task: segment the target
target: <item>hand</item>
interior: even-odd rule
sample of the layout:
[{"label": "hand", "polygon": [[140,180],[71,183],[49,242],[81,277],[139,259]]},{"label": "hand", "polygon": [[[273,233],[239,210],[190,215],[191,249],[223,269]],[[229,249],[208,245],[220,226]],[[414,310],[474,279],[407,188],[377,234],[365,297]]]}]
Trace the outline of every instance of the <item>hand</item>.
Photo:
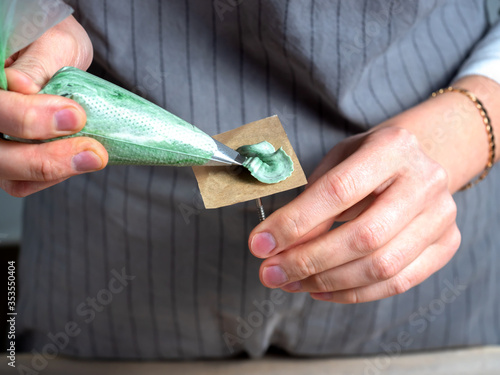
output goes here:
[{"label": "hand", "polygon": [[[57,96],[36,94],[57,70],[64,66],[73,66],[86,70],[92,61],[93,53],[91,42],[83,28],[71,16],[46,32],[36,41],[6,61],[6,72],[9,91],[0,90],[0,132],[16,137],[28,139],[47,139],[76,133],[82,129],[86,121],[86,116],[82,107],[70,99]],[[25,144],[0,140],[0,187],[13,196],[22,197],[46,188],[77,174],[102,169],[107,163],[107,152],[99,142],[89,138],[78,137],[41,144]]]},{"label": "hand", "polygon": [[[327,154],[311,177],[309,188],[292,202],[275,212],[253,230],[248,241],[253,255],[265,259],[260,268],[260,279],[265,286],[273,288],[279,287],[290,292],[309,292],[313,298],[340,303],[355,303],[375,300],[402,293],[421,282],[445,265],[455,253],[460,243],[460,234],[455,222],[456,207],[448,186],[447,171],[421,149],[418,139],[411,132],[394,125],[375,128],[371,131],[346,139]],[[346,221],[342,226],[329,231],[334,221]]]}]

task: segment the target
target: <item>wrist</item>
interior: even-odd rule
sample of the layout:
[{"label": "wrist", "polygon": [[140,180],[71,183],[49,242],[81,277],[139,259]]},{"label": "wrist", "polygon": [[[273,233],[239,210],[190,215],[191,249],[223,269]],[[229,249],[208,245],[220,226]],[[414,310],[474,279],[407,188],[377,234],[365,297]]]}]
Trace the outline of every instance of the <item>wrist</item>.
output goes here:
[{"label": "wrist", "polygon": [[[417,138],[424,152],[438,163],[446,170],[449,180],[449,190],[454,193],[484,170],[489,158],[490,147],[488,135],[481,114],[473,101],[462,93],[454,92],[448,92],[430,99],[384,122],[380,127],[395,126],[404,128],[412,132]],[[497,124],[500,120],[500,110],[496,102],[500,94],[500,85],[484,77],[478,76],[468,76],[454,83],[454,87],[466,89],[476,95],[482,102],[491,120],[494,130],[498,128]],[[498,129],[496,134],[500,133]]]}]

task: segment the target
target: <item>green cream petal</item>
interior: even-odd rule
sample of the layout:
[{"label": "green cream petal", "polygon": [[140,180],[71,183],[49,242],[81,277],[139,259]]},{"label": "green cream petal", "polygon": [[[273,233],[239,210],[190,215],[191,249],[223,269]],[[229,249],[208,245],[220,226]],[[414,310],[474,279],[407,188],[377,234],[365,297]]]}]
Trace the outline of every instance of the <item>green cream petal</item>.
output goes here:
[{"label": "green cream petal", "polygon": [[277,183],[286,179],[291,176],[294,170],[293,162],[289,155],[280,147],[277,151],[270,142],[266,141],[251,145],[242,146],[236,150],[242,155],[248,157],[242,165],[250,171],[251,175],[261,182],[269,184]]}]

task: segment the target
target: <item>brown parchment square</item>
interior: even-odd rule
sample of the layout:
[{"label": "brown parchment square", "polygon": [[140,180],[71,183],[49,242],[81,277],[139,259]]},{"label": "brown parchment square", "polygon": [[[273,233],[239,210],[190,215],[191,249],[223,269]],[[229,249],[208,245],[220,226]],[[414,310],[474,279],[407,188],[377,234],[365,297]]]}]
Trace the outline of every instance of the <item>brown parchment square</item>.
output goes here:
[{"label": "brown parchment square", "polygon": [[207,209],[223,207],[293,189],[307,184],[307,180],[305,175],[283,127],[277,116],[273,116],[250,123],[213,137],[234,150],[241,146],[267,141],[277,149],[281,146],[291,158],[294,164],[294,171],[290,177],[283,181],[276,184],[264,184],[253,178],[247,170],[241,167],[198,166],[193,168],[200,190],[204,204]]}]

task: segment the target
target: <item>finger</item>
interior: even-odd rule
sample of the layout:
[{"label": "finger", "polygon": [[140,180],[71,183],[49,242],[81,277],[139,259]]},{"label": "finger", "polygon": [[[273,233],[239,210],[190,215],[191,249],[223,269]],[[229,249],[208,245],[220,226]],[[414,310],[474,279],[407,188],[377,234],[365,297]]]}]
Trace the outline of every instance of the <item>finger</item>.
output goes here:
[{"label": "finger", "polygon": [[50,95],[25,95],[18,93],[0,90],[0,132],[19,138],[32,139],[48,139],[68,135],[80,131],[84,126],[86,122],[86,116],[85,112],[81,106],[72,100],[62,97]]},{"label": "finger", "polygon": [[22,198],[40,191],[55,185],[68,179],[69,177],[58,180],[47,182],[22,181],[0,180],[0,187],[9,194],[15,197]]},{"label": "finger", "polygon": [[456,216],[456,206],[449,194],[447,199],[443,199],[441,205],[435,205],[429,210],[418,216],[397,236],[382,248],[367,256],[309,277],[309,278],[284,286],[286,291],[329,292],[374,284],[391,278],[400,272],[416,259],[427,247],[439,240],[450,227],[454,225]]},{"label": "finger", "polygon": [[39,144],[23,144],[16,142],[0,141],[0,178],[6,180],[50,182],[78,174],[102,169],[106,165],[108,158],[107,152],[99,142],[91,138],[77,137]]},{"label": "finger", "polygon": [[315,182],[323,176],[331,169],[335,166],[341,163],[345,159],[342,145],[337,145],[325,155],[318,165],[308,178],[308,183],[305,188],[307,189],[311,187]]},{"label": "finger", "polygon": [[327,222],[322,223],[308,233],[302,237],[296,242],[296,246],[297,246],[315,239],[328,232],[331,228],[334,222],[334,218],[330,220],[325,221]]},{"label": "finger", "polygon": [[6,59],[4,66],[4,68],[8,68],[17,58],[19,54],[19,52],[16,52],[16,53]]},{"label": "finger", "polygon": [[369,207],[374,202],[377,196],[373,193],[368,196],[356,204],[345,211],[341,213],[335,217],[335,221],[342,222],[346,222],[352,220],[356,218]]},{"label": "finger", "polygon": [[[407,226],[422,210],[425,205],[425,200],[430,197],[421,189],[417,189],[401,178],[397,180],[381,195],[377,199],[365,213],[354,220],[346,223],[338,228],[304,244],[280,253],[264,261],[261,266],[261,279],[264,285],[271,287],[280,287],[286,283],[301,280],[365,256],[384,246]],[[409,202],[404,205],[400,202]],[[276,267],[281,268],[280,272]],[[281,274],[281,279],[277,276]]]},{"label": "finger", "polygon": [[[379,141],[375,148],[369,141],[359,148],[357,152],[352,155],[321,177],[308,189],[291,202],[271,215],[251,232],[249,240],[249,248],[256,257],[268,257],[286,249],[290,247],[308,232],[327,220],[344,211],[366,197],[382,184],[394,176],[402,168],[400,151],[396,151],[399,144],[404,144],[407,150],[409,144],[418,144],[414,136],[405,130],[387,128],[379,131]],[[390,143],[394,147],[387,147]]]},{"label": "finger", "polygon": [[64,66],[73,66],[85,70],[89,67],[93,57],[92,46],[85,31],[74,18],[70,16],[58,24],[47,31],[38,39],[21,52],[18,57],[6,70],[7,78],[9,86],[9,90],[27,94],[33,94],[38,92],[43,86],[54,74],[58,70]]},{"label": "finger", "polygon": [[427,248],[417,259],[395,276],[387,280],[367,286],[333,292],[319,293],[311,293],[312,298],[324,301],[329,301],[339,303],[357,303],[373,301],[404,293],[411,288],[421,283],[431,275],[446,265],[451,259],[456,252],[460,244],[460,233],[456,225],[453,225],[440,240]]},{"label": "finger", "polygon": [[373,203],[376,198],[376,194],[370,194],[370,195],[347,210],[341,213],[333,218],[326,221],[322,223],[295,242],[294,246],[297,246],[317,238],[330,230],[335,222],[344,222],[352,220],[359,216],[363,212]]},{"label": "finger", "polygon": [[[36,94],[41,90],[42,86],[34,82],[32,78],[27,74],[22,71],[10,67],[5,69],[5,73],[7,81],[8,89],[10,91],[25,94]],[[10,66],[14,65],[12,63]]]},{"label": "finger", "polygon": [[395,180],[395,177],[388,180],[375,189],[372,193],[356,204],[345,211],[335,216],[335,221],[344,222],[352,220],[356,218],[368,208],[376,199],[380,195],[390,186],[392,185]]},{"label": "finger", "polygon": [[342,142],[341,142],[328,152],[320,162],[317,167],[312,173],[308,179],[310,185],[318,179],[326,173],[332,168],[344,160],[354,152],[351,150],[356,150],[360,146],[361,142],[366,135],[366,133],[362,133],[350,137]]}]

